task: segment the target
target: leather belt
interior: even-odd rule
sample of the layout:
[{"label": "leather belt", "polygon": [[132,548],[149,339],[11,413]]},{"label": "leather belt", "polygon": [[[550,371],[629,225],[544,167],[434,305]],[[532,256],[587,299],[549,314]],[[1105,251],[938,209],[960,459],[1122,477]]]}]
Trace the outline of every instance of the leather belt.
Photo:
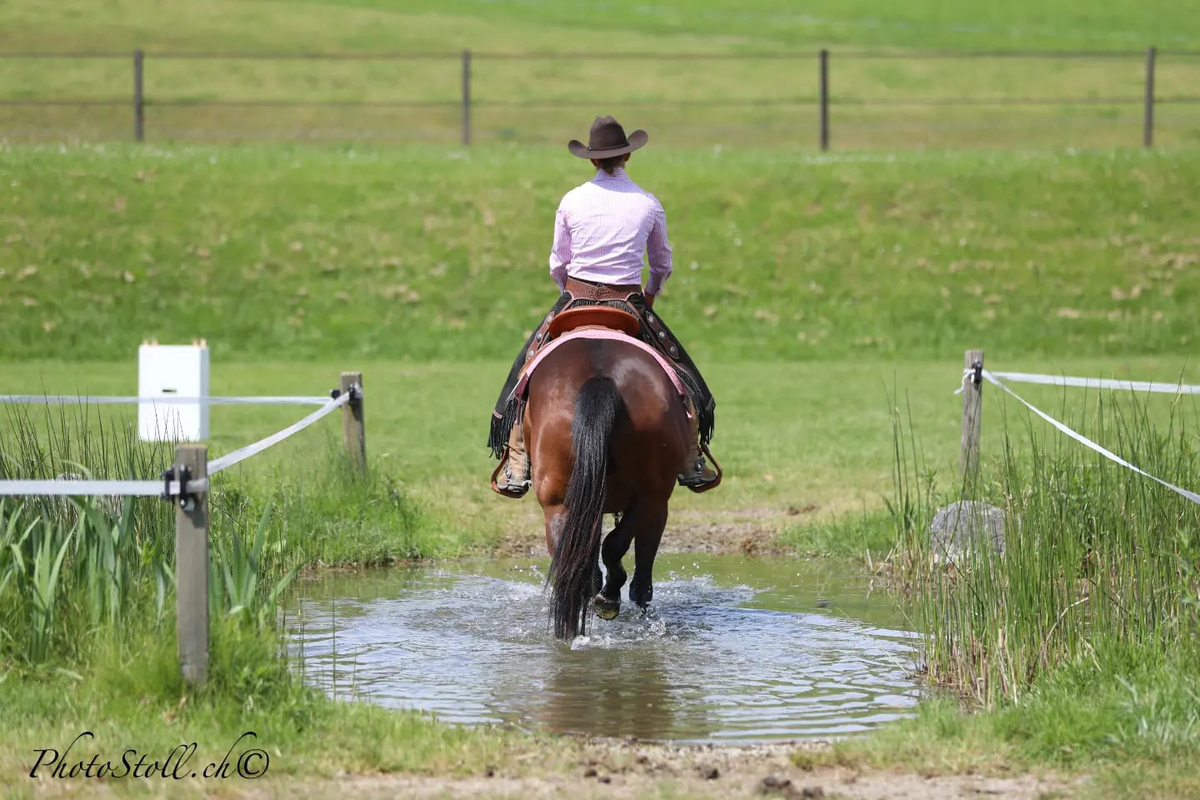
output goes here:
[{"label": "leather belt", "polygon": [[596,301],[619,300],[627,300],[630,295],[642,293],[642,288],[640,284],[626,285],[611,285],[595,283],[574,278],[568,277],[565,283],[565,290],[577,299],[587,299]]}]

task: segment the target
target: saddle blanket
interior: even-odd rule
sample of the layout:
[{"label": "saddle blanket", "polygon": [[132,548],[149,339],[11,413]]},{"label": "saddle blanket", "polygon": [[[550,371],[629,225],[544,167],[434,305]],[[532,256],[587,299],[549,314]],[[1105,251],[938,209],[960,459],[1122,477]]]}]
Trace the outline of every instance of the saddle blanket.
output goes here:
[{"label": "saddle blanket", "polygon": [[546,356],[565,343],[577,339],[598,339],[622,341],[643,351],[652,356],[668,376],[679,395],[686,398],[687,391],[678,373],[670,362],[658,351],[640,340],[617,331],[598,328],[591,328],[572,331],[560,336],[541,348],[525,366],[513,394],[515,398],[524,399],[529,379],[537,367]]}]

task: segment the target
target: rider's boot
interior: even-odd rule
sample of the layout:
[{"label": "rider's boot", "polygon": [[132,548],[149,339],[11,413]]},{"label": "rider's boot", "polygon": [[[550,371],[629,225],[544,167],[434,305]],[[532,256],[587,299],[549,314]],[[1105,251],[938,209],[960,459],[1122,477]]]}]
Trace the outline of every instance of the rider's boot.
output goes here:
[{"label": "rider's boot", "polygon": [[526,494],[531,484],[530,477],[529,458],[525,448],[522,422],[519,420],[512,425],[508,444],[506,461],[493,483],[493,490],[505,497],[520,498]]},{"label": "rider's boot", "polygon": [[704,454],[701,449],[699,434],[699,415],[689,398],[686,402],[689,425],[689,451],[684,463],[684,471],[679,474],[678,481],[680,485],[698,493],[714,488],[720,483],[721,477],[719,472],[715,471],[708,465]]}]

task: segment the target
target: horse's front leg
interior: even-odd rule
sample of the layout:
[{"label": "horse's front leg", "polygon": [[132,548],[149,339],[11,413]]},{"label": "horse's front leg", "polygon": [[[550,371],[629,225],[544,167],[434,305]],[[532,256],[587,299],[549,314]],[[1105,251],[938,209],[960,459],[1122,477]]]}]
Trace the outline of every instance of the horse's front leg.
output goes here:
[{"label": "horse's front leg", "polygon": [[654,563],[668,516],[666,504],[645,515],[636,532],[635,551],[635,570],[630,586],[630,599],[645,611],[653,596],[652,573]]}]

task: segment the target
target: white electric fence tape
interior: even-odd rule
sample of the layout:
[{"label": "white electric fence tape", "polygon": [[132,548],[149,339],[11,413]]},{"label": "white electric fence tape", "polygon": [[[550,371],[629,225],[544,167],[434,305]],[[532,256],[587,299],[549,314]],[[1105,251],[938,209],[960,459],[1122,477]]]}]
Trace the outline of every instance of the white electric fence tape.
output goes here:
[{"label": "white electric fence tape", "polygon": [[[1173,491],[1196,504],[1200,505],[1200,494],[1182,488],[1161,479],[1132,464],[1048,415],[1018,395],[1000,380],[1001,376],[1015,375],[1027,378],[1050,378],[1054,376],[1030,375],[1019,373],[992,373],[983,368],[982,377],[992,384],[998,387],[1020,402],[1037,415],[1067,436],[1111,460]],[[1119,388],[1127,388],[1131,385],[1141,387],[1162,387],[1170,384],[1071,378],[1065,380],[1080,381],[1092,381],[1096,388],[1118,388],[1109,386],[1099,387],[1101,383],[1123,384]],[[965,369],[963,383],[971,379],[974,369]],[[1171,391],[1175,393],[1179,389],[1197,389],[1197,387],[1172,386]],[[1031,380],[1025,382],[1036,383],[1052,383],[1048,380]],[[1142,391],[1166,391],[1158,388],[1143,388]],[[1063,383],[1058,385],[1072,386],[1077,384]],[[954,393],[961,393],[962,387]]]},{"label": "white electric fence tape", "polygon": [[1200,386],[1161,382],[1130,381],[1110,379],[1087,378],[1039,374],[1004,372],[994,372],[993,376],[1010,382],[1094,389],[1103,389],[1124,391],[1195,395],[1200,395]]},{"label": "white electric fence tape", "polygon": [[208,475],[215,474],[246,459],[299,432],[350,401],[351,392],[342,392],[336,400],[326,400],[326,405],[285,429],[252,444],[234,451],[219,458],[208,462]]},{"label": "white electric fence tape", "polygon": [[[0,496],[10,495],[90,496],[103,495],[161,496],[165,485],[163,480],[0,480]],[[212,475],[236,464],[286,439],[313,424],[328,414],[350,402],[352,392],[343,392],[336,399],[314,398],[323,406],[287,428],[245,447],[208,462],[208,474]],[[207,478],[188,481],[188,492],[206,491],[209,485]],[[178,496],[180,492],[179,482],[173,479],[167,486],[169,496]],[[354,388],[360,395],[362,389]]]},{"label": "white electric fence tape", "polygon": [[[36,495],[57,496],[95,496],[106,495],[159,496],[163,494],[164,481],[140,480],[1,480],[0,484],[0,496],[11,495],[32,496]],[[207,489],[207,479],[189,481],[188,486],[189,492],[203,491]],[[179,496],[179,481],[170,481],[168,495]]]},{"label": "white electric fence tape", "polygon": [[140,397],[136,396],[8,395],[0,395],[0,403],[9,403],[32,404],[36,403],[97,405],[106,404],[166,404],[251,405],[323,405],[329,402],[329,398],[320,396],[259,396],[209,397],[205,398],[162,395]]}]

